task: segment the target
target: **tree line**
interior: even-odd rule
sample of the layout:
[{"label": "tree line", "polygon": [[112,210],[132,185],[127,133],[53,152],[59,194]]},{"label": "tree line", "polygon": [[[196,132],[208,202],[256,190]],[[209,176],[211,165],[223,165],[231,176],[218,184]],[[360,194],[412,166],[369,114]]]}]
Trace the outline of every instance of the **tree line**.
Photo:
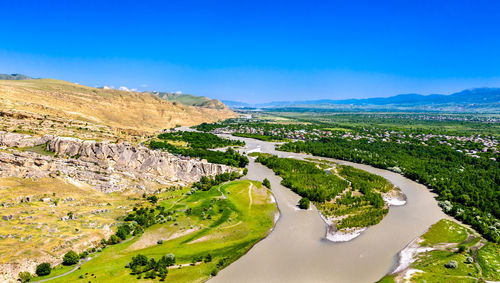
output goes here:
[{"label": "tree line", "polygon": [[297,142],[283,144],[278,150],[294,152],[304,152],[319,156],[331,157],[370,165],[378,168],[389,169],[402,174],[406,177],[423,184],[436,191],[439,195],[438,200],[443,201],[449,201],[451,206],[445,212],[469,224],[489,240],[496,242],[500,240],[500,189],[500,166],[498,162],[482,158],[474,158],[453,149],[445,145],[425,146],[421,144],[400,144],[393,142],[370,141],[366,139],[352,140],[347,140],[340,138],[322,138],[317,141]]}]

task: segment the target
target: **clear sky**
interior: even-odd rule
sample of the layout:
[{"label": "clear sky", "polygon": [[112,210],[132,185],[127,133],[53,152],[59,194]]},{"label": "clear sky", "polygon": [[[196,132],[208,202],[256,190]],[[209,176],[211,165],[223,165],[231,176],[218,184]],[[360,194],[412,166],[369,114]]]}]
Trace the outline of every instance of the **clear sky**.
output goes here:
[{"label": "clear sky", "polygon": [[0,1],[0,73],[20,73],[36,77],[61,79],[92,86],[124,86],[141,90],[178,91],[222,99],[249,102],[262,102],[285,100],[358,98],[395,95],[401,93],[449,93],[467,88],[490,86],[500,87],[500,1],[437,1],[416,0],[374,1],[163,1],[39,1]]}]

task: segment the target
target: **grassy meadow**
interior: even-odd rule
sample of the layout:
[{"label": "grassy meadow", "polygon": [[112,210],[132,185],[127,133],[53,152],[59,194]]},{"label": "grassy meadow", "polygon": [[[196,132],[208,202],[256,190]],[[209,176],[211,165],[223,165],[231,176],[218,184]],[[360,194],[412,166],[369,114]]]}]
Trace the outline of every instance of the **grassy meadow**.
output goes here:
[{"label": "grassy meadow", "polygon": [[[100,252],[93,254],[90,261],[82,265],[80,269],[66,276],[49,281],[52,282],[156,282],[160,279],[144,279],[142,275],[131,275],[131,270],[125,267],[135,255],[140,254],[157,259],[172,252],[176,258],[176,263],[168,269],[167,281],[176,282],[201,282],[214,275],[220,270],[243,255],[255,244],[269,233],[274,224],[274,218],[277,212],[276,204],[272,202],[271,193],[260,182],[244,181],[232,182],[216,186],[207,191],[200,190],[192,193],[189,188],[165,193],[159,195],[159,205],[164,207],[165,211],[172,212],[168,222],[155,224],[146,229],[144,233],[120,244],[108,246]],[[205,259],[209,253],[211,257],[210,261],[200,259]]]}]

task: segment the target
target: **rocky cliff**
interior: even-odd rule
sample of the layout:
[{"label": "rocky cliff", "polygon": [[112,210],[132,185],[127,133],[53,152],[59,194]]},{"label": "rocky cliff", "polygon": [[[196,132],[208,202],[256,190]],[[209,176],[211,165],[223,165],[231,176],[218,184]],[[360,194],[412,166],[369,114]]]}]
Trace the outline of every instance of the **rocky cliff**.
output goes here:
[{"label": "rocky cliff", "polygon": [[[90,141],[84,141],[76,138],[47,136],[39,137],[33,137],[28,135],[0,132],[0,145],[9,150],[0,153],[0,177],[12,176],[24,178],[34,178],[63,176],[92,185],[97,189],[104,192],[122,191],[126,189],[132,189],[147,190],[150,184],[168,184],[179,183],[184,184],[198,181],[203,176],[211,176],[236,170],[228,166],[209,163],[205,161],[196,159],[176,156],[162,151],[152,150],[143,146],[137,146],[126,143],[118,143]],[[46,144],[47,155],[39,154],[28,150],[20,151],[11,147],[29,147],[38,146]]]}]

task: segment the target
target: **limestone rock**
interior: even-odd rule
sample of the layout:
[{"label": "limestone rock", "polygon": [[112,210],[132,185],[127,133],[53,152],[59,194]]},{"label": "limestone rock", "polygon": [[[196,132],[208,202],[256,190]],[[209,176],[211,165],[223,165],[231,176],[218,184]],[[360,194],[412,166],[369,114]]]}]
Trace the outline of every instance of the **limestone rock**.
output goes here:
[{"label": "limestone rock", "polygon": [[199,181],[202,176],[214,176],[222,173],[235,171],[236,169],[226,165],[214,164],[192,158],[181,157],[159,150],[152,150],[143,146],[137,146],[126,143],[119,143],[87,141],[69,137],[55,137],[51,136],[35,137],[20,134],[0,133],[0,145],[11,147],[21,147],[39,145],[47,143],[47,150],[54,152],[55,156],[42,155],[28,151],[19,151],[13,150],[12,153],[0,152],[0,177],[16,176],[21,178],[66,177],[68,181],[77,185],[87,184],[103,192],[123,191],[128,188],[132,189],[143,190],[147,189],[151,183],[162,184],[168,184],[174,182],[190,183]]}]

